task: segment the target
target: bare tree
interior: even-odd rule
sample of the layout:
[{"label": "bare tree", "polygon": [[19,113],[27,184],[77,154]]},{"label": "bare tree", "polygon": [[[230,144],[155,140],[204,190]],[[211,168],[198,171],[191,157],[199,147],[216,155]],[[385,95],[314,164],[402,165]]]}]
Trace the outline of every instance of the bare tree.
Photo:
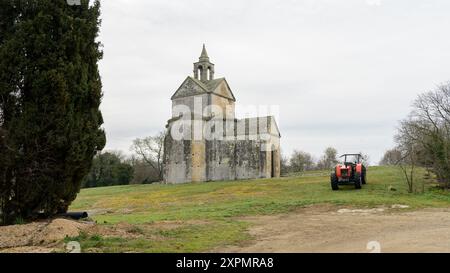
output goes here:
[{"label": "bare tree", "polygon": [[417,163],[417,151],[415,147],[414,141],[405,133],[407,124],[402,124],[403,128],[399,132],[403,132],[396,137],[396,139],[399,144],[396,150],[400,151],[400,156],[398,160],[395,165],[399,166],[403,173],[407,184],[409,194],[414,192],[415,177],[414,176],[415,170]]},{"label": "bare tree", "polygon": [[446,187],[450,187],[450,82],[449,84],[440,86],[434,91],[428,92],[421,95],[416,99],[413,105],[413,110],[407,119],[402,121],[396,139],[399,149],[402,154],[402,160],[407,160],[406,164],[417,165],[429,168],[437,177],[439,181]]},{"label": "bare tree", "polygon": [[361,163],[363,163],[366,167],[370,166],[370,157],[369,155],[362,152],[360,152],[361,156]]},{"label": "bare tree", "polygon": [[289,163],[290,159],[281,151],[280,165],[281,169],[281,175],[285,175],[289,173],[290,171],[290,165]]},{"label": "bare tree", "polygon": [[293,155],[292,154],[290,161],[290,169],[294,172],[301,172],[309,170],[312,170],[314,167],[314,161],[312,155],[308,153],[301,151],[294,150]]},{"label": "bare tree", "polygon": [[130,163],[133,167],[134,171],[133,179],[130,182],[130,184],[150,184],[152,183],[161,181],[159,175],[160,175],[158,170],[156,170],[140,157],[133,155],[130,159]]},{"label": "bare tree", "polygon": [[326,170],[331,169],[338,163],[338,159],[337,158],[338,152],[335,148],[331,147],[328,147],[324,152],[324,154],[317,164],[317,168],[319,169]]},{"label": "bare tree", "polygon": [[139,158],[145,162],[150,166],[158,173],[158,177],[160,181],[163,179],[163,166],[164,146],[165,132],[161,132],[154,136],[150,136],[142,139],[135,139],[131,148],[136,154]]},{"label": "bare tree", "polygon": [[395,165],[401,160],[402,156],[401,152],[398,149],[394,148],[386,151],[383,157],[379,163],[379,165],[384,166],[391,166]]}]

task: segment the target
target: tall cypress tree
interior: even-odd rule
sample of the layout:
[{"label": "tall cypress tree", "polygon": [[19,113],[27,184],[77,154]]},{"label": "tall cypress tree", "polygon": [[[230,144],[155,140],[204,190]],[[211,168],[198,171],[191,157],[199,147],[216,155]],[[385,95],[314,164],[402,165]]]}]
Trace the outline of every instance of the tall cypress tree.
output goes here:
[{"label": "tall cypress tree", "polygon": [[101,45],[97,40],[100,23],[100,1],[81,0],[81,5],[69,5],[67,0],[1,0],[0,5],[0,203],[1,223],[6,224],[13,222],[16,218],[31,219],[38,214],[49,216],[66,211],[79,192],[81,181],[89,171],[94,155],[105,146],[105,134],[101,127],[103,120],[99,107],[102,95],[102,87],[97,63],[102,58]]}]

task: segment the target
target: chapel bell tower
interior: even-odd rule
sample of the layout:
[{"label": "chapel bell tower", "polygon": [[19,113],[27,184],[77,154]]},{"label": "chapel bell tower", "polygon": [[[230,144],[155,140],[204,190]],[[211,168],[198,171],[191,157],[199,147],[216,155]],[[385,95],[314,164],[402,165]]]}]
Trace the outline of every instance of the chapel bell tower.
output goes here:
[{"label": "chapel bell tower", "polygon": [[214,64],[210,62],[210,60],[207,53],[205,45],[203,45],[203,47],[201,55],[199,59],[199,62],[194,63],[194,78],[203,82],[207,82],[214,79]]}]

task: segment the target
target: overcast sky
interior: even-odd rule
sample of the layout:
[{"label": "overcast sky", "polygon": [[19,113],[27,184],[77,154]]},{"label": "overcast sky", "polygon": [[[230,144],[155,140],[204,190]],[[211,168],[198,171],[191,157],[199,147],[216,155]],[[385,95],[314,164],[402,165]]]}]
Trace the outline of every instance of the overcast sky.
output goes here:
[{"label": "overcast sky", "polygon": [[439,84],[450,80],[450,1],[444,0],[191,0],[103,0],[102,5],[102,25],[100,39],[104,45],[104,58],[100,65],[104,95],[102,106],[108,140],[106,148],[129,152],[129,146],[134,138],[152,135],[163,129],[171,114],[170,98],[185,78],[193,73],[192,63],[198,60],[204,42],[211,60],[216,66],[216,77],[226,77],[236,97],[238,105],[280,105],[279,124],[282,136],[282,150],[288,155],[295,149],[307,151],[318,157],[327,146],[335,146],[341,153],[362,151],[370,155],[372,163],[377,163],[385,150],[394,146],[393,139],[398,121],[408,114],[412,100],[420,93],[431,89]]}]

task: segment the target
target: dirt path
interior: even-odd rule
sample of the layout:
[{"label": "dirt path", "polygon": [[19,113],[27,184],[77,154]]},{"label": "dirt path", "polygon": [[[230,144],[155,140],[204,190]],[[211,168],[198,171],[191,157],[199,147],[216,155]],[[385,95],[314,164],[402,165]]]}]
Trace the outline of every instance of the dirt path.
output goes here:
[{"label": "dirt path", "polygon": [[[368,243],[374,241],[379,243],[382,252],[450,252],[450,209],[428,209],[404,212],[400,209],[384,208],[364,210],[345,209],[327,206],[317,206],[299,210],[295,213],[283,215],[244,218],[255,225],[249,231],[256,238],[251,244],[243,246],[233,246],[222,249],[215,250],[221,252],[238,252],[277,253],[292,252],[296,253],[309,252],[315,253],[320,252],[344,253],[351,252],[371,252],[368,247]],[[371,243],[376,247],[377,243]]]}]

